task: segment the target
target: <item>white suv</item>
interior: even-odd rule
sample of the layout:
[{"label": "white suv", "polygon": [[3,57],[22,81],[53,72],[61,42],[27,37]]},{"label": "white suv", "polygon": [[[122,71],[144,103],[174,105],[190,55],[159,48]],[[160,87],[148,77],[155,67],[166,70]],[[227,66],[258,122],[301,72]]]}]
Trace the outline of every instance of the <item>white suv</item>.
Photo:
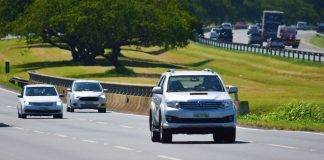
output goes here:
[{"label": "white suv", "polygon": [[234,143],[236,135],[236,108],[233,101],[229,95],[229,93],[235,93],[238,91],[237,87],[233,86],[226,88],[222,80],[218,74],[210,70],[198,71],[180,71],[170,70],[162,75],[156,86],[152,91],[153,95],[151,99],[150,108],[150,120],[149,122],[151,134],[151,141],[156,142],[168,143],[172,142],[172,134],[213,134],[213,138],[215,142],[219,142]]},{"label": "white suv", "polygon": [[67,89],[68,93],[67,94],[67,111],[70,112],[74,112],[74,109],[95,109],[99,111],[97,112],[104,113],[106,112],[106,103],[107,99],[105,94],[106,90],[102,88],[101,84],[97,81],[89,80],[77,80],[73,82],[71,90],[70,88]]}]

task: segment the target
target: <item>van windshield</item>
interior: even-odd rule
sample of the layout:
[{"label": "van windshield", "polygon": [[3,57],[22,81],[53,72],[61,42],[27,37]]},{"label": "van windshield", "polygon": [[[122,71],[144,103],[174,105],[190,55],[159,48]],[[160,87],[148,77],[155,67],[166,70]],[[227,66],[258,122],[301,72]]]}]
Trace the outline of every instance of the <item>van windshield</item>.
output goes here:
[{"label": "van windshield", "polygon": [[191,76],[186,76],[188,75],[184,76],[171,76],[169,79],[167,89],[168,87],[167,92],[183,92],[202,91],[213,91],[224,92],[225,90],[220,80],[217,76],[208,76],[210,75],[204,76],[206,75],[199,76],[195,75]]},{"label": "van windshield", "polygon": [[27,87],[25,93],[26,96],[57,96],[57,93],[54,87]]}]

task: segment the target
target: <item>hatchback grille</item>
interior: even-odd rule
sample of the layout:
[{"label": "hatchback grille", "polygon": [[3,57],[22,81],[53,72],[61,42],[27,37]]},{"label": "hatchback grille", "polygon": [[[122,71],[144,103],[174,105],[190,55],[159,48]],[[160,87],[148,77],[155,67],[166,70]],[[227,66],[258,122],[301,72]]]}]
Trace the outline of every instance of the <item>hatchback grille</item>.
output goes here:
[{"label": "hatchback grille", "polygon": [[29,104],[33,106],[52,106],[56,104],[53,102],[30,102]]},{"label": "hatchback grille", "polygon": [[203,102],[197,101],[195,102],[180,102],[179,104],[180,108],[208,108],[219,109],[223,109],[224,107],[222,103],[223,102]]},{"label": "hatchback grille", "polygon": [[97,101],[100,99],[97,97],[82,97],[78,99],[81,101]]}]

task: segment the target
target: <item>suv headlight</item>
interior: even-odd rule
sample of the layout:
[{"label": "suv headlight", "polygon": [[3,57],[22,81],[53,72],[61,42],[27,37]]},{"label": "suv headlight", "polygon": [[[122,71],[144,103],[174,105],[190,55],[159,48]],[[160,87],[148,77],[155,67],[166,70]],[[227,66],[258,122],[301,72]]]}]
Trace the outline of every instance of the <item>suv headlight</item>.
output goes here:
[{"label": "suv headlight", "polygon": [[58,106],[62,106],[64,104],[60,101],[57,101],[56,104]]},{"label": "suv headlight", "polygon": [[172,101],[174,102],[168,102],[166,103],[168,107],[175,108],[179,108],[179,103],[177,102]]},{"label": "suv headlight", "polygon": [[80,97],[81,96],[73,95],[73,99],[79,99]]},{"label": "suv headlight", "polygon": [[29,105],[29,102],[28,101],[24,101],[24,105]]},{"label": "suv headlight", "polygon": [[234,104],[232,100],[227,100],[222,102],[224,107],[224,109],[232,109],[234,106]]}]

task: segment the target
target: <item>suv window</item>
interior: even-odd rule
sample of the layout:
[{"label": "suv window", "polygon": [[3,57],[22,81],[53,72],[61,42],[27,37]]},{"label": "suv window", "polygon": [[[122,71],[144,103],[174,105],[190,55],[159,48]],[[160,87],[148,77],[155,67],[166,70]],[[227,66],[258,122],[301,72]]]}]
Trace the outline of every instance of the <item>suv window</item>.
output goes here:
[{"label": "suv window", "polygon": [[164,77],[161,77],[160,82],[159,80],[158,87],[164,88],[163,87],[163,86],[166,76],[162,76]]},{"label": "suv window", "polygon": [[200,76],[192,75],[189,76],[174,76],[170,77],[168,83],[168,87],[167,92],[183,92],[202,91],[212,91],[225,92],[225,90],[218,76],[214,76],[204,75]]},{"label": "suv window", "polygon": [[102,88],[99,83],[87,82],[78,82],[80,83],[75,83],[73,86],[73,91],[88,91],[101,92],[102,90]]}]

